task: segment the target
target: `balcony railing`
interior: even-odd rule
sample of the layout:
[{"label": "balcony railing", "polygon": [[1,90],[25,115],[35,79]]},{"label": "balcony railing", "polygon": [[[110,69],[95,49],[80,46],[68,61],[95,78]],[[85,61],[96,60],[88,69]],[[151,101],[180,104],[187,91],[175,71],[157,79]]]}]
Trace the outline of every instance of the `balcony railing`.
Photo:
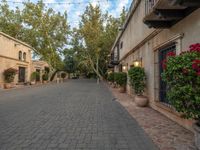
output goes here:
[{"label": "balcony railing", "polygon": [[145,15],[149,14],[152,10],[155,5],[159,0],[145,0]]},{"label": "balcony railing", "polygon": [[200,0],[145,0],[145,13],[144,22],[148,27],[152,28],[169,28],[190,14],[197,9],[200,8]]}]

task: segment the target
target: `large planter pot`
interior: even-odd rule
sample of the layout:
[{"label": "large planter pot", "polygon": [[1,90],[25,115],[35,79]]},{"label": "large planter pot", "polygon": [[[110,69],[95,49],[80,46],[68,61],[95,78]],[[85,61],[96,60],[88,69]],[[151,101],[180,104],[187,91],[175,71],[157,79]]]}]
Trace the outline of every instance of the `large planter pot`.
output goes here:
[{"label": "large planter pot", "polygon": [[196,124],[193,125],[193,126],[195,133],[195,146],[196,146],[198,150],[200,150],[200,126],[199,126]]},{"label": "large planter pot", "polygon": [[44,80],[43,83],[46,84],[47,82],[48,81]]},{"label": "large planter pot", "polygon": [[116,88],[116,84],[114,83],[112,83],[111,86],[112,88]]},{"label": "large planter pot", "polygon": [[126,90],[125,86],[120,86],[119,89],[120,94],[121,93],[125,93],[126,91]]},{"label": "large planter pot", "polygon": [[11,83],[5,83],[4,85],[4,89],[8,89],[12,88],[12,87]]},{"label": "large planter pot", "polygon": [[35,85],[37,83],[35,81],[31,81],[31,85]]},{"label": "large planter pot", "polygon": [[148,98],[144,96],[137,96],[139,95],[135,96],[135,101],[136,105],[140,107],[144,107],[148,105]]}]

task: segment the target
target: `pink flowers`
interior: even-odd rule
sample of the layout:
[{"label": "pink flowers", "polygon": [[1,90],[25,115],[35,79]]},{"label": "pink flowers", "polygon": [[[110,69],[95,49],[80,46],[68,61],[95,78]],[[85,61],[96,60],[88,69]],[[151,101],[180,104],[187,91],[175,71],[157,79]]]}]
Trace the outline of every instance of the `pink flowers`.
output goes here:
[{"label": "pink flowers", "polygon": [[[191,69],[195,71],[197,76],[200,76],[200,59],[197,57],[196,59],[192,61],[192,65],[190,69],[188,68],[182,68],[182,73],[186,75],[191,71]],[[196,52],[200,52],[200,43],[195,43],[197,44],[193,44],[189,47],[189,51],[182,52],[180,55],[183,55],[189,53]],[[167,68],[167,62],[169,57],[175,57],[176,55],[176,53],[174,52],[169,52],[168,54],[167,52],[166,59],[164,59],[161,63],[163,69],[166,70]]]},{"label": "pink flowers", "polygon": [[167,67],[166,62],[167,64],[167,60],[165,58],[162,62],[162,68],[165,70]]},{"label": "pink flowers", "polygon": [[172,57],[177,55],[173,52],[168,52],[167,55],[167,57]]},{"label": "pink flowers", "polygon": [[200,60],[193,60],[192,68],[196,71],[198,76],[200,76]]},{"label": "pink flowers", "polygon": [[190,45],[189,49],[190,47],[190,52],[200,52],[200,43],[197,43],[195,44]]},{"label": "pink flowers", "polygon": [[[167,67],[167,59],[164,59],[162,62],[162,68],[165,70]],[[168,52],[166,56],[167,57],[173,57],[177,55],[173,52]]]}]

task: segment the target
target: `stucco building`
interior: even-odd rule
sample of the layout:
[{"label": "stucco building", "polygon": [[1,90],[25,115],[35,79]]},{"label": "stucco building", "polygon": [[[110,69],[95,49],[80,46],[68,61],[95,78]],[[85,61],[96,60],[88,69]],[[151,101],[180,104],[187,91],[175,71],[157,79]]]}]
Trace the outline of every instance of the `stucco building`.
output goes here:
[{"label": "stucco building", "polygon": [[37,77],[39,78],[36,78],[37,83],[38,82],[41,82],[42,80],[42,75],[46,72],[50,73],[49,72],[49,64],[45,61],[37,60],[33,60],[31,64],[32,64],[31,67],[31,72],[37,72],[41,75]]},{"label": "stucco building", "polygon": [[[120,71],[124,71],[126,72],[136,63],[144,68],[147,76],[147,86],[145,94],[149,97],[149,105],[156,110],[160,112],[178,123],[191,130],[192,121],[182,119],[179,115],[175,110],[171,108],[166,98],[166,87],[163,82],[160,76],[163,70],[162,71],[161,63],[165,57],[168,52],[173,51],[179,54],[184,51],[188,50],[189,45],[200,42],[200,1],[182,0],[134,0],[128,13],[126,21],[115,42],[111,51],[111,64],[110,66],[114,65],[114,69],[116,72]],[[132,94],[131,88],[127,84],[127,93]]]},{"label": "stucco building", "polygon": [[14,68],[18,70],[18,74],[16,75],[14,80],[14,84],[22,83],[30,81],[31,67],[31,52],[33,49],[32,47],[27,44],[12,37],[2,32],[0,32],[0,87],[2,87],[4,82],[4,78],[3,74],[4,70],[8,69],[9,68]]}]

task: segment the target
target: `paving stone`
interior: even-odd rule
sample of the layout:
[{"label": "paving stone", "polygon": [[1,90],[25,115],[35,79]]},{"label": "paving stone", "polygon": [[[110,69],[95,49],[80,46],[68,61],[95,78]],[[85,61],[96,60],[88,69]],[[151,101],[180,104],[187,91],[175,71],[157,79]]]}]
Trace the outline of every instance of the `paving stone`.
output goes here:
[{"label": "paving stone", "polygon": [[[149,107],[141,108],[136,106],[133,102],[133,98],[125,93],[119,93],[118,90],[113,88],[109,87],[110,90],[117,99],[117,100],[120,104],[124,106],[131,116],[136,119],[139,124],[145,131],[157,146],[162,150],[196,150],[195,146],[194,145],[194,134],[179,125],[158,112]],[[136,134],[136,136],[144,136],[139,134],[143,132],[141,132]],[[129,136],[128,133],[126,133],[126,137],[127,136]],[[125,132],[129,131],[125,130]]]},{"label": "paving stone", "polygon": [[68,82],[60,84],[52,84],[45,86],[23,89],[13,90],[9,92],[1,92],[0,101],[0,150],[5,149],[9,150],[12,149],[22,150],[20,149],[33,150],[31,149],[44,150],[48,149],[51,150],[99,150],[154,150],[158,149],[152,141],[138,124],[136,120],[132,118],[126,110],[116,101],[112,101],[113,95],[104,84],[97,85],[95,80],[90,80],[82,79],[80,80],[72,80]]}]

